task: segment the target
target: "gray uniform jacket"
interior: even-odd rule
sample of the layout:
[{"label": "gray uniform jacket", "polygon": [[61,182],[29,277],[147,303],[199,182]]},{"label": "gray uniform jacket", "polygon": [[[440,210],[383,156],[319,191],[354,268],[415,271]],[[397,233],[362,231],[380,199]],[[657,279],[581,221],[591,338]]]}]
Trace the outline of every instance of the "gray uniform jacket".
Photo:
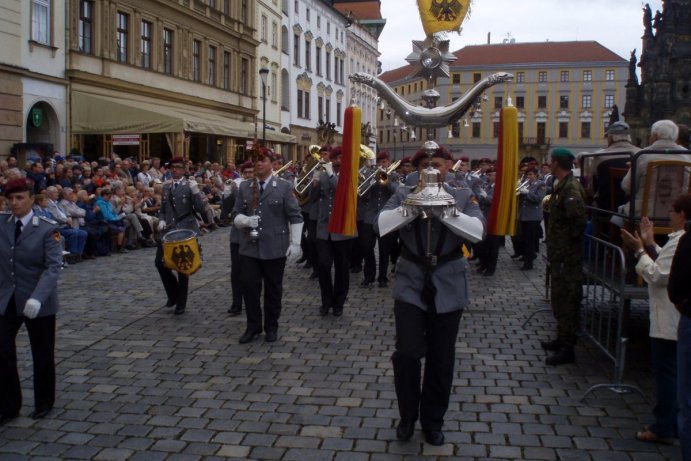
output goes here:
[{"label": "gray uniform jacket", "polygon": [[191,191],[187,181],[183,180],[176,189],[173,186],[173,181],[166,182],[163,186],[159,218],[166,222],[166,231],[177,229],[190,229],[199,232],[199,228],[195,212],[204,217],[206,210],[206,205],[203,197],[201,193],[193,194]]},{"label": "gray uniform jacket", "polygon": [[543,217],[542,201],[546,193],[545,183],[540,180],[535,180],[528,185],[529,194],[523,194],[519,195],[519,200],[518,217],[519,221],[542,221]]},{"label": "gray uniform jacket", "polygon": [[293,193],[292,183],[272,176],[267,181],[264,192],[257,199],[257,209],[253,210],[253,184],[255,184],[257,194],[259,194],[259,188],[254,181],[244,181],[240,185],[231,217],[233,221],[238,214],[243,214],[247,216],[258,215],[260,219],[258,230],[258,238],[256,242],[252,242],[250,238],[250,228],[245,228],[236,230],[239,237],[239,254],[257,259],[265,260],[276,259],[285,257],[290,241],[290,232],[289,225],[304,222],[298,202]]},{"label": "gray uniform jacket", "polygon": [[[467,273],[469,265],[464,256],[433,266],[432,283],[436,289],[435,304],[437,313],[446,313],[464,309],[468,302],[468,292]],[[405,252],[399,258],[393,290],[394,299],[412,304],[425,311],[429,308],[422,300],[422,295],[426,267],[405,258]],[[431,253],[442,256],[460,252],[464,239],[454,234],[435,218],[432,218],[432,226]],[[418,241],[426,246],[428,221],[419,218],[398,230],[400,239],[407,250],[418,257],[422,256],[418,247]],[[485,219],[475,198],[469,188],[453,188],[446,185],[445,189],[455,197],[457,209],[469,216],[479,218],[486,227]],[[410,192],[409,188],[399,187],[382,210],[396,209]],[[375,222],[375,230],[379,231]]]},{"label": "gray uniform jacket", "polygon": [[328,226],[331,214],[337,186],[338,182],[338,177],[334,175],[329,176],[327,172],[322,172],[319,177],[319,182],[318,189],[320,190],[321,196],[319,203],[319,211],[317,221],[317,231],[316,233],[317,239],[325,240],[340,241],[356,238],[358,236],[346,236],[341,234],[329,233]]},{"label": "gray uniform jacket", "polygon": [[387,185],[383,186],[376,184],[371,187],[363,199],[364,211],[364,222],[367,224],[373,224],[377,218],[381,209],[385,206],[389,199],[395,192],[399,185],[398,176],[393,172]]},{"label": "gray uniform jacket", "polygon": [[62,258],[57,222],[34,215],[22,231],[16,243],[14,242],[15,220],[12,214],[3,212],[0,217],[0,314],[4,315],[10,299],[14,296],[18,316],[22,316],[26,301],[32,297],[42,303],[38,316],[56,315],[59,307],[57,284]]}]

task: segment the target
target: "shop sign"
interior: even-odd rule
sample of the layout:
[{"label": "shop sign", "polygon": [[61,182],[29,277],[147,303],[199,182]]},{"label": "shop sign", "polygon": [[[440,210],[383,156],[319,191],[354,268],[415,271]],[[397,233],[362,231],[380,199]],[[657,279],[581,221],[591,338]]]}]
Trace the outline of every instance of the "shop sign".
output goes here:
[{"label": "shop sign", "polygon": [[140,135],[136,134],[113,134],[112,137],[112,145],[140,145]]},{"label": "shop sign", "polygon": [[43,117],[43,113],[42,109],[38,107],[35,107],[31,109],[31,119],[33,126],[38,128],[42,125]]}]

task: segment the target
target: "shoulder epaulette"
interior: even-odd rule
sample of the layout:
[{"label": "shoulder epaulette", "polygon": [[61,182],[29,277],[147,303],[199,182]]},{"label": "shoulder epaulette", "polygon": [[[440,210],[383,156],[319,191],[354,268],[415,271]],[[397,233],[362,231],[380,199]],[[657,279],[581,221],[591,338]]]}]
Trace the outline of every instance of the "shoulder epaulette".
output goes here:
[{"label": "shoulder epaulette", "polygon": [[58,225],[58,222],[49,218],[48,218],[44,216],[38,216],[40,220],[42,220],[50,224],[54,225]]},{"label": "shoulder epaulette", "polygon": [[12,213],[9,211],[0,211],[0,215],[9,215]]}]

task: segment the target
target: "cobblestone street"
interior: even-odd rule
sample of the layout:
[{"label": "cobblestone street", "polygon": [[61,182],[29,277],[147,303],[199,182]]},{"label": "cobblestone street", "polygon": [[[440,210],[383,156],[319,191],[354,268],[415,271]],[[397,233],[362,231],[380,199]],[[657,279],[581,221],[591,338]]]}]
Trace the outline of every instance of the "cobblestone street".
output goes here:
[{"label": "cobblestone street", "polygon": [[[164,305],[166,297],[154,266],[154,249],[143,249],[70,266],[61,272],[56,354],[58,381],[56,408],[45,420],[35,421],[26,416],[33,409],[30,352],[25,328],[19,333],[18,344],[24,400],[21,416],[0,429],[0,460],[92,459],[97,460],[201,460],[236,459],[304,461],[319,460],[372,461],[417,459],[623,461],[681,460],[679,447],[647,444],[634,440],[634,432],[652,421],[652,406],[636,394],[619,395],[602,389],[583,402],[579,401],[590,385],[611,382],[612,363],[585,339],[577,348],[577,365],[548,368],[539,341],[550,338],[556,326],[550,313],[536,315],[525,329],[522,323],[537,309],[549,307],[544,298],[544,266],[539,260],[534,271],[518,271],[519,263],[510,259],[510,242],[501,252],[496,276],[489,278],[470,273],[471,305],[464,313],[457,345],[458,366],[445,426],[446,444],[437,448],[424,443],[419,427],[410,443],[395,440],[397,413],[390,358],[394,345],[391,288],[360,288],[361,274],[351,274],[351,289],[342,318],[319,316],[319,290],[316,280],[308,280],[309,271],[294,265],[287,266],[278,342],[269,345],[261,339],[246,345],[237,344],[245,325],[244,316],[229,318],[230,294],[228,229],[221,229],[201,237],[205,259],[204,267],[191,278],[187,313],[177,317]],[[652,400],[653,384],[646,347],[646,337],[634,341],[624,381],[641,387]]]}]

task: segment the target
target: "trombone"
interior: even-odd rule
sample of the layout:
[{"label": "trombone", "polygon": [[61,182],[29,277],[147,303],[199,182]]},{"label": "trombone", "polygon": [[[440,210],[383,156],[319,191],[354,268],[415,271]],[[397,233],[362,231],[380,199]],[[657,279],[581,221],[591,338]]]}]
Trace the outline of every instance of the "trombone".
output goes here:
[{"label": "trombone", "polygon": [[357,192],[358,196],[363,196],[377,183],[381,186],[386,186],[389,181],[389,176],[398,168],[401,163],[401,160],[397,160],[386,169],[379,167],[358,186]]},{"label": "trombone", "polygon": [[528,184],[530,180],[528,179],[523,179],[524,177],[523,175],[520,180],[518,182],[515,193],[517,194],[515,195],[519,195],[521,190],[525,188]]},{"label": "trombone", "polygon": [[320,159],[315,159],[314,154],[309,159],[308,163],[304,165],[301,171],[301,176],[297,180],[294,189],[299,196],[303,196],[307,191],[313,179],[318,172],[323,169],[325,164],[330,163]]},{"label": "trombone", "polygon": [[287,170],[291,165],[292,164],[292,160],[290,160],[284,165],[273,173],[274,176],[278,176],[283,172]]}]

